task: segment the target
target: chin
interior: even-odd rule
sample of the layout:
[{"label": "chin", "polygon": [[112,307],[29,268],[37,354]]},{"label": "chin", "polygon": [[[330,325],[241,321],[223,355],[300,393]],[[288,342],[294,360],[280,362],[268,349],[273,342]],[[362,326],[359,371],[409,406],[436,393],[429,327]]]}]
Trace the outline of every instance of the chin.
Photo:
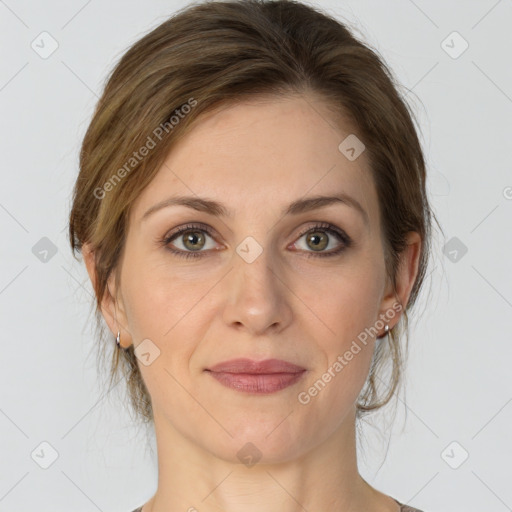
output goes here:
[{"label": "chin", "polygon": [[[235,429],[231,423],[231,428],[227,428],[233,437],[222,435],[222,440],[216,439],[216,449],[212,450],[212,445],[204,447],[210,450],[215,456],[229,463],[242,464],[251,467],[257,464],[275,464],[284,463],[298,458],[305,450],[305,441],[301,436],[294,437],[286,429],[280,430],[279,422],[284,418],[281,418],[277,421],[273,421],[271,427],[266,423],[259,427],[253,423],[240,425]],[[213,442],[211,438],[203,440],[205,444]]]}]

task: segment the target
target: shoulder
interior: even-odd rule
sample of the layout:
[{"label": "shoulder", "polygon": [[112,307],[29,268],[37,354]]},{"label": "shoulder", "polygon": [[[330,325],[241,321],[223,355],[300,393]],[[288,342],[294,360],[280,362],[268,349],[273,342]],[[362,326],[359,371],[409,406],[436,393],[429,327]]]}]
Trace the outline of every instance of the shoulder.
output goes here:
[{"label": "shoulder", "polygon": [[421,510],[407,505],[402,503],[398,500],[396,498],[392,498],[400,505],[400,512],[425,512]]},{"label": "shoulder", "polygon": [[[401,512],[423,512],[422,510],[408,506],[408,505],[403,504],[397,500],[394,500],[401,506],[400,511]],[[136,512],[138,511],[133,511]]]}]

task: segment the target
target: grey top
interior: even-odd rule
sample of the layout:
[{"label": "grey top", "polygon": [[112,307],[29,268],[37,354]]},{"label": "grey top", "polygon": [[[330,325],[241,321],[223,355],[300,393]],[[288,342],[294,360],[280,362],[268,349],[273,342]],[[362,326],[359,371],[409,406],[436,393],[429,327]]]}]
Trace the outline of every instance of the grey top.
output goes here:
[{"label": "grey top", "polygon": [[[401,506],[400,511],[401,512],[424,512],[420,510],[409,506],[402,503],[395,499],[396,502]],[[135,512],[141,512],[142,510],[142,506],[132,511]]]}]

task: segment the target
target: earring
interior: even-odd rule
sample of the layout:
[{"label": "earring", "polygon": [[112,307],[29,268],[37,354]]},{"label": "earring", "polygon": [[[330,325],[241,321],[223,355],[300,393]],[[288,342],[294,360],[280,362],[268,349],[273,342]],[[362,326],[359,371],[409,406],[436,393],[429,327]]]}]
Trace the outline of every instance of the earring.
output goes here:
[{"label": "earring", "polygon": [[386,324],[384,334],[377,336],[377,339],[381,339],[385,337],[389,334],[389,326],[390,325]]},{"label": "earring", "polygon": [[117,336],[115,342],[116,340],[116,345],[119,350],[121,348],[120,341],[120,331],[118,331]]}]

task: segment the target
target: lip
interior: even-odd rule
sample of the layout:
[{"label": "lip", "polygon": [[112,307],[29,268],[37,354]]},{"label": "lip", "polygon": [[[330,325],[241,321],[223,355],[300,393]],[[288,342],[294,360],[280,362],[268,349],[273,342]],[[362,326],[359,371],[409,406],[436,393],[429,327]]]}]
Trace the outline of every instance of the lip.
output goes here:
[{"label": "lip", "polygon": [[249,359],[242,358],[219,363],[205,370],[220,383],[227,387],[241,392],[265,394],[276,392],[292,385],[301,379],[306,372],[306,369],[286,361],[277,359],[269,359],[262,361],[256,361]]},{"label": "lip", "polygon": [[261,361],[257,361],[245,358],[239,358],[219,363],[206,370],[214,372],[233,373],[256,374],[291,373],[295,373],[302,372],[306,369],[286,361],[278,359],[269,359]]}]

